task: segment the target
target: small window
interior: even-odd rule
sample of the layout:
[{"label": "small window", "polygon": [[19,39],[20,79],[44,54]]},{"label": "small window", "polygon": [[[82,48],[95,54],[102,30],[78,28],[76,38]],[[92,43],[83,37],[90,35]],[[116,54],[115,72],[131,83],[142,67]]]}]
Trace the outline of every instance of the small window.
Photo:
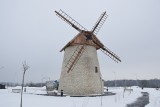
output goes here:
[{"label": "small window", "polygon": [[95,66],[95,73],[98,73],[98,67]]}]

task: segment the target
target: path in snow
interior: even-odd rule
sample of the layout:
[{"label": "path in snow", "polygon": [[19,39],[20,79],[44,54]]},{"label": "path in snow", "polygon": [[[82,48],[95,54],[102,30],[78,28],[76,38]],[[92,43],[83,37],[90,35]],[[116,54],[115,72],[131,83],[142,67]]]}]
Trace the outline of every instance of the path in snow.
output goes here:
[{"label": "path in snow", "polygon": [[145,104],[146,106],[149,102],[149,96],[148,92],[141,92],[142,94],[142,96],[140,97],[134,102],[130,104],[127,104],[127,107],[145,107]]}]

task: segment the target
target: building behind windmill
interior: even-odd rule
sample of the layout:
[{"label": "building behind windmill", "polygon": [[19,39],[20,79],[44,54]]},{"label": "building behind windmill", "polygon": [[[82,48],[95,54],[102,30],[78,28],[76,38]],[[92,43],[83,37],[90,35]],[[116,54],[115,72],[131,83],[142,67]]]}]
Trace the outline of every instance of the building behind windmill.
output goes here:
[{"label": "building behind windmill", "polygon": [[102,51],[116,61],[121,61],[118,56],[117,56],[112,52],[106,48],[104,46],[98,39],[95,34],[99,31],[100,28],[103,24],[106,18],[106,12],[103,13],[91,31],[87,31],[86,29],[73,19],[61,10],[59,12],[55,11],[57,15],[70,25],[80,32],[80,33],[64,46],[60,51],[64,51],[64,56],[63,61],[61,74],[59,84],[59,91],[60,93],[63,89],[63,93],[68,95],[75,96],[81,96],[96,95],[103,94],[103,87],[104,87],[101,75],[98,58],[97,55],[97,51],[98,49],[102,49]]}]

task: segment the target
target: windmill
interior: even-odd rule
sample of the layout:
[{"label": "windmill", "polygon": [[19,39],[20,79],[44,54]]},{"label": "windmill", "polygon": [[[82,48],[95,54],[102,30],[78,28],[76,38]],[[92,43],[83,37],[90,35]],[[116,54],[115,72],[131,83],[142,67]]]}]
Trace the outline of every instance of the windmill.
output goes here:
[{"label": "windmill", "polygon": [[101,42],[96,36],[105,21],[107,17],[107,16],[106,12],[103,12],[100,17],[96,23],[93,27],[91,31],[89,31],[68,15],[64,12],[64,11],[60,10],[59,11],[55,11],[56,15],[60,17],[60,18],[78,31],[79,33],[61,49],[60,52],[64,51],[64,57],[62,66],[61,77],[60,75],[59,92],[63,89],[64,94],[73,95],[78,95],[78,96],[98,94],[103,94],[103,84],[101,76],[99,64],[97,54],[97,50],[101,49],[100,50],[116,62],[121,62],[120,58],[114,53],[106,47]]}]

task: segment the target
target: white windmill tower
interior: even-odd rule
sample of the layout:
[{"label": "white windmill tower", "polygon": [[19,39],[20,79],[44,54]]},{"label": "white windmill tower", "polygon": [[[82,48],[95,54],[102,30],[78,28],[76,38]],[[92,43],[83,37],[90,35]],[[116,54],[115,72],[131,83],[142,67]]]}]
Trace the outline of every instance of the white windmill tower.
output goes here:
[{"label": "white windmill tower", "polygon": [[60,50],[60,52],[64,51],[64,57],[63,61],[61,74],[59,83],[59,87],[58,91],[63,90],[64,94],[66,94],[76,96],[82,96],[98,94],[103,94],[103,84],[101,76],[99,64],[97,54],[97,50],[99,50],[99,49],[107,55],[112,59],[117,62],[119,61],[121,62],[120,58],[102,44],[98,38],[97,39],[96,35],[100,29],[104,22],[107,17],[106,12],[102,13],[102,14],[91,31],[88,31],[82,26],[63,11],[61,9],[59,12],[55,11],[56,15],[66,22],[74,28],[80,32]]}]

